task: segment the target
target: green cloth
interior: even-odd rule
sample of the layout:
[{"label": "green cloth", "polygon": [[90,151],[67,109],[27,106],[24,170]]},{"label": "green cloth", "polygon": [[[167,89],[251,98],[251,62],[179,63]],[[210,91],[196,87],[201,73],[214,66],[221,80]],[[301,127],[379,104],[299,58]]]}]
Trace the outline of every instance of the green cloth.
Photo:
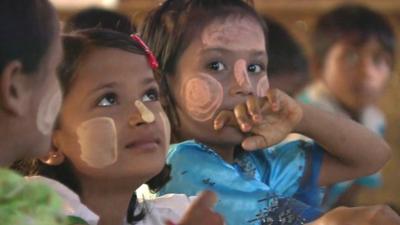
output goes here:
[{"label": "green cloth", "polygon": [[55,192],[45,185],[38,182],[27,182],[23,177],[8,169],[0,169],[0,216],[1,224],[14,225],[64,225],[68,224],[66,219],[61,212],[62,201]]},{"label": "green cloth", "polygon": [[67,224],[70,225],[89,225],[86,221],[79,217],[73,216],[68,216],[67,219]]}]

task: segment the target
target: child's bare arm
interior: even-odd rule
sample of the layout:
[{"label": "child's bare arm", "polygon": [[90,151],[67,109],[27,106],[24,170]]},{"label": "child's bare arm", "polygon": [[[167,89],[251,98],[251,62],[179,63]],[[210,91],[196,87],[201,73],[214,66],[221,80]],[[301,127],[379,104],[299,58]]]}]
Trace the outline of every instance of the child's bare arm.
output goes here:
[{"label": "child's bare arm", "polygon": [[319,185],[328,185],[340,181],[352,179],[370,174],[379,170],[387,161],[390,157],[391,150],[384,140],[366,128],[353,121],[341,117],[318,109],[308,105],[304,105],[299,103],[284,93],[278,90],[269,90],[265,98],[249,97],[246,103],[241,104],[235,107],[234,112],[221,112],[213,123],[216,130],[221,129],[225,124],[234,122],[245,133],[251,133],[252,135],[244,139],[241,146],[246,150],[253,150],[260,149],[277,144],[286,138],[289,133],[294,132],[302,134],[313,139],[326,149],[319,178]]},{"label": "child's bare arm", "polygon": [[303,117],[295,128],[294,132],[300,133],[311,138],[324,147],[327,152],[324,156],[323,162],[319,178],[319,185],[328,185],[339,181],[353,179],[357,177],[368,175],[377,171],[390,159],[391,150],[384,140],[361,125],[355,122],[330,113],[325,112],[308,105],[301,105],[303,112]]}]

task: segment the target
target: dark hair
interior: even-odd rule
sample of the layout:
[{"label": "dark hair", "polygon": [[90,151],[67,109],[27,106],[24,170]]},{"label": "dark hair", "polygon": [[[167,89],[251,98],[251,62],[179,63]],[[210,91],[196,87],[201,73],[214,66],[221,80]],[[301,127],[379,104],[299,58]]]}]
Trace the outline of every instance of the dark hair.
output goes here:
[{"label": "dark hair", "polygon": [[0,70],[2,71],[7,64],[13,60],[18,60],[22,62],[24,73],[31,73],[36,72],[43,58],[46,54],[50,46],[58,31],[57,15],[51,4],[46,0],[0,0]]},{"label": "dark hair", "polygon": [[302,48],[285,28],[285,27],[274,20],[266,17],[264,18],[268,26],[268,38],[269,44],[267,49],[268,55],[268,65],[267,70],[269,78],[270,77],[278,76],[284,74],[288,74],[297,73],[305,79],[309,73],[308,68],[308,62]]},{"label": "dark hair", "polygon": [[148,14],[144,21],[141,33],[144,40],[153,51],[160,64],[158,81],[161,89],[167,101],[165,109],[171,121],[173,138],[175,142],[176,128],[179,123],[175,110],[175,104],[170,92],[166,78],[166,76],[174,74],[178,62],[180,57],[195,37],[209,24],[216,20],[224,20],[230,16],[245,17],[253,19],[258,22],[265,33],[264,35],[267,43],[267,28],[263,20],[257,13],[251,5],[252,1],[240,0],[168,0]]},{"label": "dark hair", "polygon": [[395,35],[389,22],[381,15],[364,6],[356,5],[344,5],[330,11],[319,18],[312,36],[311,43],[316,64],[319,67],[323,66],[327,53],[334,44],[339,41],[349,37],[356,38],[357,43],[361,45],[372,38],[376,38],[385,51],[393,58],[395,53]]},{"label": "dark hair", "polygon": [[81,11],[71,17],[66,21],[64,29],[65,32],[70,32],[81,29],[98,28],[110,29],[116,31],[124,33],[131,34],[136,32],[136,27],[132,22],[130,18],[120,13],[105,9],[93,7],[94,8],[89,8]]},{"label": "dark hair", "polygon": [[[101,47],[106,47],[115,48],[130,52],[135,54],[146,55],[144,47],[130,37],[129,35],[109,30],[101,29],[90,29],[78,31],[72,34],[63,36],[64,57],[59,69],[59,77],[61,86],[64,91],[64,97],[69,94],[70,87],[73,83],[76,71],[82,58],[91,52],[94,48]],[[39,174],[59,181],[64,184],[72,190],[79,194],[81,193],[81,187],[74,173],[72,163],[67,158],[61,165],[55,166],[51,166],[36,160],[33,162],[20,162],[13,167],[26,175],[32,175]],[[165,165],[161,172],[146,183],[153,192],[158,191],[170,178],[170,165]],[[132,217],[139,220],[144,216]],[[137,206],[135,202],[131,203],[132,205]]]}]

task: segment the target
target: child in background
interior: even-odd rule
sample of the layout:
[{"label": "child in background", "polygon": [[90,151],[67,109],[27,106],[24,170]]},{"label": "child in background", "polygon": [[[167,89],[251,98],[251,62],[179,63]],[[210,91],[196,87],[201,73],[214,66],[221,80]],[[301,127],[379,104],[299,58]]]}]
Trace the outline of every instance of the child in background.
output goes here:
[{"label": "child in background", "polygon": [[[169,116],[173,124],[173,133],[178,143],[170,148],[167,161],[172,167],[171,179],[159,193],[184,193],[191,196],[205,189],[215,190],[220,198],[215,209],[224,215],[228,224],[303,224],[320,216],[320,212],[298,200],[306,200],[313,205],[317,204],[309,197],[319,189],[318,185],[326,185],[372,173],[380,169],[389,158],[390,150],[386,143],[376,135],[352,121],[334,116],[309,106],[299,104],[281,91],[269,89],[266,71],[267,62],[266,39],[263,23],[252,7],[240,0],[168,0],[153,11],[145,21],[142,33],[144,38],[155,52],[160,62],[161,87],[167,96],[165,100]],[[301,141],[278,144],[291,132],[296,132],[310,137],[320,144]]]},{"label": "child in background", "polygon": [[195,201],[184,218],[182,218],[184,212],[192,201],[184,195],[170,195],[143,203],[138,203],[134,190],[146,182],[155,190],[169,179],[169,167],[165,165],[165,156],[169,144],[170,126],[159,101],[159,89],[152,72],[157,66],[157,62],[150,51],[138,36],[103,30],[86,30],[64,38],[64,59],[60,67],[59,76],[64,93],[64,101],[56,128],[53,133],[52,148],[48,156],[37,162],[37,173],[46,177],[34,176],[30,180],[40,180],[53,187],[63,197],[65,214],[79,217],[91,225],[146,224],[163,224],[168,220],[182,224],[223,224],[222,218],[211,209],[216,197],[210,192],[206,192]]},{"label": "child in background", "polygon": [[40,183],[28,183],[19,175],[6,168],[16,160],[44,155],[50,146],[52,128],[61,104],[61,92],[55,73],[62,56],[59,31],[58,18],[52,5],[46,0],[1,0],[0,5],[0,140],[0,224],[23,225],[27,224],[38,225],[64,225],[66,221],[61,215],[61,200],[51,189]]},{"label": "child in background", "polygon": [[267,17],[263,17],[268,27],[268,43],[267,45],[268,61],[267,71],[270,87],[279,89],[291,96],[295,96],[308,83],[309,79],[308,61],[301,47],[286,29],[283,25],[272,19]]},{"label": "child in background", "polygon": [[67,33],[77,30],[83,29],[96,28],[110,29],[116,31],[128,34],[136,33],[136,28],[129,17],[120,13],[105,9],[93,7],[94,8],[89,8],[81,11],[75,14],[68,19],[65,24],[63,30]]},{"label": "child in background", "polygon": [[[320,17],[312,36],[313,66],[315,80],[298,97],[300,101],[357,121],[379,135],[383,136],[385,125],[384,115],[378,107],[378,101],[383,94],[391,75],[394,65],[395,35],[390,25],[383,16],[363,6],[351,5],[344,5],[333,10]],[[327,188],[326,194],[323,205],[326,210],[337,205],[353,205],[356,194],[364,188],[377,188],[381,186],[380,173],[373,175],[335,184]]]}]

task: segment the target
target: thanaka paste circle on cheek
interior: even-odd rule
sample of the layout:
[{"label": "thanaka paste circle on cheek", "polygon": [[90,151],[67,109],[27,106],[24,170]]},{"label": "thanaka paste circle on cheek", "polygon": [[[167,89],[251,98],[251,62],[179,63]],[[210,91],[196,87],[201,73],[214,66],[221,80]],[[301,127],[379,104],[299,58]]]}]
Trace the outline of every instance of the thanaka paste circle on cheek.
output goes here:
[{"label": "thanaka paste circle on cheek", "polygon": [[200,76],[190,79],[186,81],[183,87],[182,95],[184,100],[185,107],[189,114],[192,118],[198,121],[206,121],[212,118],[222,103],[223,97],[223,88],[219,81],[207,74],[201,74]]},{"label": "thanaka paste circle on cheek", "polygon": [[135,103],[135,105],[139,111],[141,115],[142,120],[146,122],[147,123],[151,123],[155,121],[155,117],[152,111],[148,109],[144,103],[142,101],[136,100]]},{"label": "thanaka paste circle on cheek", "polygon": [[77,131],[78,141],[80,145],[81,149],[81,159],[90,166],[94,168],[103,168],[110,165],[114,164],[117,160],[118,155],[117,146],[117,133],[115,123],[113,119],[108,117],[97,117],[84,122],[78,127]]},{"label": "thanaka paste circle on cheek", "polygon": [[260,97],[265,97],[269,88],[269,84],[267,76],[262,76],[264,77],[260,78],[257,84],[257,96]]},{"label": "thanaka paste circle on cheek", "polygon": [[38,109],[38,113],[36,122],[38,130],[44,135],[48,135],[52,132],[54,124],[62,104],[62,94],[61,92],[58,88],[55,93],[52,93],[43,98],[40,104]]},{"label": "thanaka paste circle on cheek", "polygon": [[170,123],[168,118],[164,112],[159,112],[160,117],[163,125],[163,129],[162,127],[165,137],[165,151],[168,151],[168,148],[170,144],[171,132],[171,128]]}]

